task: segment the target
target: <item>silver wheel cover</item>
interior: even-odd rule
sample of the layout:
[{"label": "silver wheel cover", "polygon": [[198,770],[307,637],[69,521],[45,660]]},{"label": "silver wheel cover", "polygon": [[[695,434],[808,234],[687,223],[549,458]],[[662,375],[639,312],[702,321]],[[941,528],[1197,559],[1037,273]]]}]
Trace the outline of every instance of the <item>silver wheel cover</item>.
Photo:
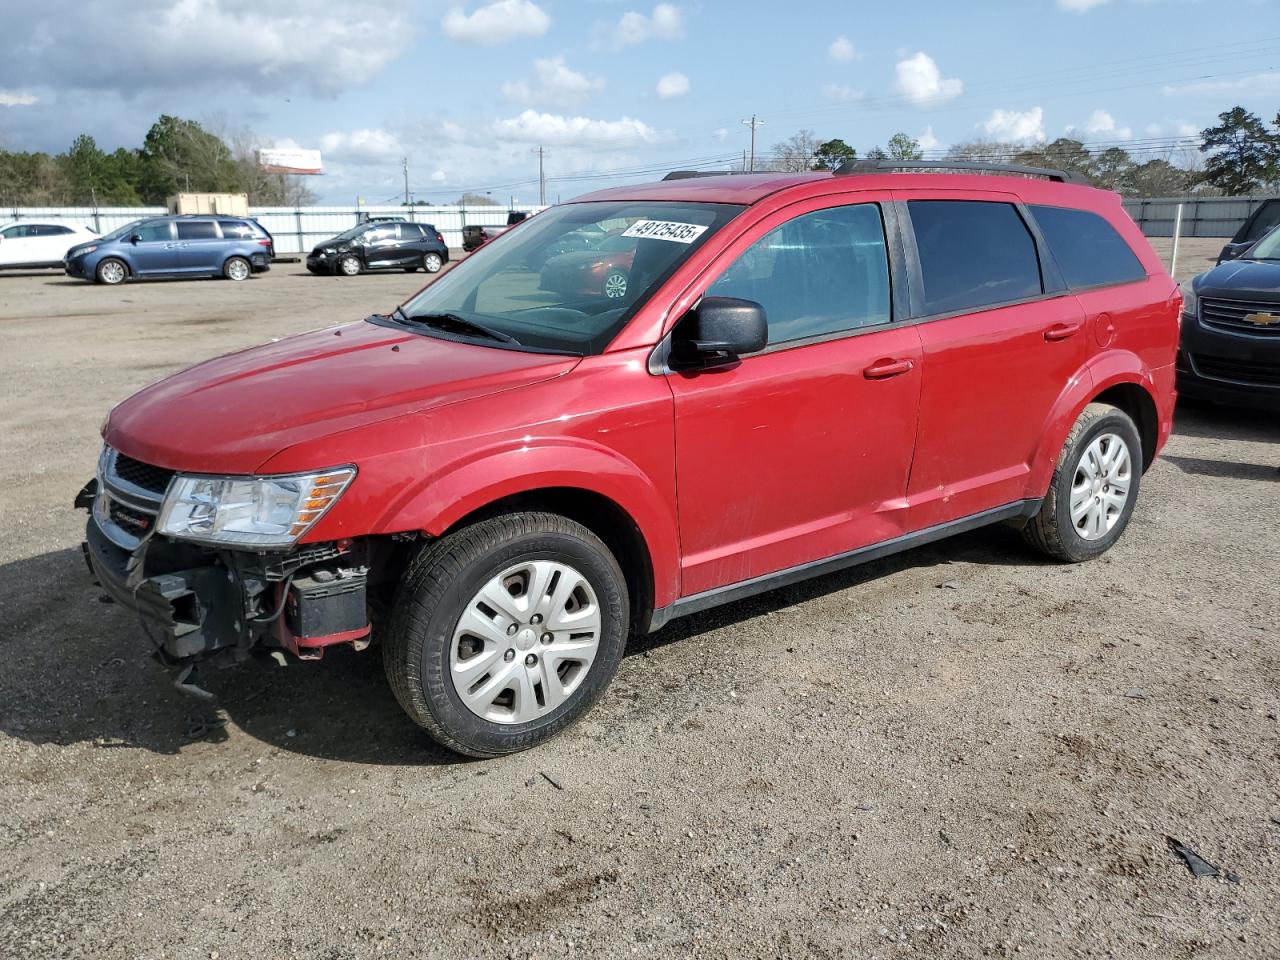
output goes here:
[{"label": "silver wheel cover", "polygon": [[427,254],[424,258],[424,267],[427,271],[432,273],[437,272],[441,269],[443,262],[438,254]]},{"label": "silver wheel cover", "polygon": [[625,296],[627,289],[627,280],[626,276],[618,273],[613,273],[606,277],[604,284],[604,292],[606,297],[612,299],[621,298]]},{"label": "silver wheel cover", "polygon": [[1088,445],[1076,467],[1070,495],[1070,517],[1076,532],[1082,539],[1089,541],[1102,539],[1120,519],[1129,500],[1132,481],[1132,457],[1126,442],[1116,434],[1108,433],[1097,437]]},{"label": "silver wheel cover", "polygon": [[567,564],[549,560],[534,560],[512,565],[489,580],[467,604],[454,629],[449,650],[449,674],[455,693],[471,712],[490,722],[505,724],[525,723],[548,714],[562,705],[581,688],[599,648],[602,614],[593,588],[582,574]]},{"label": "silver wheel cover", "polygon": [[228,263],[227,273],[231,280],[241,281],[249,277],[250,269],[247,263],[239,258]]},{"label": "silver wheel cover", "polygon": [[125,271],[122,265],[114,261],[110,261],[103,265],[100,271],[100,275],[105,282],[109,284],[113,284],[121,282],[125,277]]},{"label": "silver wheel cover", "polygon": [[345,275],[352,276],[357,275],[360,269],[358,260],[352,256],[343,257],[339,264],[341,270]]}]

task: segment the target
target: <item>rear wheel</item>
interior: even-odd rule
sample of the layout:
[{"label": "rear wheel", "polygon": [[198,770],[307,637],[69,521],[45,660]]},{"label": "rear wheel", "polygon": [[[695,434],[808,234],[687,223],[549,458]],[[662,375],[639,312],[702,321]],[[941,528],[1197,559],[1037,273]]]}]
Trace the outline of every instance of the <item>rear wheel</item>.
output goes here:
[{"label": "rear wheel", "polygon": [[128,269],[122,261],[112,258],[108,258],[99,263],[95,274],[98,282],[109,285],[115,285],[124,282],[128,277]]},{"label": "rear wheel", "polygon": [[1089,561],[1107,551],[1122,535],[1133,512],[1141,481],[1142,453],[1141,439],[1131,418],[1117,407],[1095,402],[1086,407],[1069,434],[1041,509],[1027,524],[1023,534],[1031,545],[1053,558],[1069,562]]},{"label": "rear wheel", "polygon": [[423,266],[426,272],[433,274],[438,272],[443,268],[444,261],[439,253],[429,252],[423,256]]},{"label": "rear wheel", "polygon": [[242,281],[248,279],[252,273],[252,269],[249,261],[242,257],[230,257],[224,265],[223,274],[225,278],[235,281]]},{"label": "rear wheel", "polygon": [[407,713],[445,747],[470,756],[491,757],[527,749],[551,737],[580,718],[595,704],[613,677],[624,648],[630,612],[624,577],[610,550],[584,526],[552,513],[522,513],[491,518],[430,543],[412,562],[401,583],[386,633],[384,664],[392,690]]},{"label": "rear wheel", "polygon": [[338,268],[341,273],[346,276],[355,276],[360,274],[362,267],[359,258],[354,255],[348,254],[342,257],[338,262]]}]

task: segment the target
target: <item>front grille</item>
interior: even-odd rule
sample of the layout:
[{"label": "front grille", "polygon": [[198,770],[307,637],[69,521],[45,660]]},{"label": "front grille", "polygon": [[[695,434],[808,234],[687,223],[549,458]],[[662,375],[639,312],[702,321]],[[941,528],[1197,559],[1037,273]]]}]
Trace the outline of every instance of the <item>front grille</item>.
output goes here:
[{"label": "front grille", "polygon": [[1211,378],[1261,386],[1280,386],[1280,365],[1250,360],[1209,356],[1197,354],[1192,357],[1197,370],[1203,375]]},{"label": "front grille", "polygon": [[[1206,326],[1227,330],[1234,333],[1245,333],[1265,337],[1280,337],[1280,302],[1202,298],[1200,302],[1200,319]],[[1255,314],[1271,315],[1279,319],[1269,324],[1261,324],[1248,321],[1245,317]]]},{"label": "front grille", "polygon": [[111,522],[134,537],[142,539],[150,530],[155,521],[154,515],[130,508],[115,500],[109,500],[108,509]]},{"label": "front grille", "polygon": [[117,452],[114,458],[113,473],[121,479],[138,487],[159,495],[163,495],[176,471],[147,464]]}]

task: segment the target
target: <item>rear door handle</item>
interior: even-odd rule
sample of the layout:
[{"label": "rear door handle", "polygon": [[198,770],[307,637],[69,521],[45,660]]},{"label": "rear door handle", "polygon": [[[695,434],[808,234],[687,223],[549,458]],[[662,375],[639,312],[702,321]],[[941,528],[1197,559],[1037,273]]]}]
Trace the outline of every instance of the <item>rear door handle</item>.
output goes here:
[{"label": "rear door handle", "polygon": [[879,360],[864,369],[864,376],[868,379],[885,379],[907,373],[913,369],[915,363],[910,359],[886,359]]},{"label": "rear door handle", "polygon": [[1082,328],[1082,324],[1078,323],[1071,324],[1065,323],[1060,323],[1052,326],[1044,331],[1044,340],[1052,342],[1065,340],[1079,332]]}]

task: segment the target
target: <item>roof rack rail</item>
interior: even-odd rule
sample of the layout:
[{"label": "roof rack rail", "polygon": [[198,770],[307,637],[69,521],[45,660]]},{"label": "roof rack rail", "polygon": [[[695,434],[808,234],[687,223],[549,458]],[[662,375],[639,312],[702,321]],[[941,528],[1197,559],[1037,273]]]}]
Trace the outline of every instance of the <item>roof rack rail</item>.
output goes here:
[{"label": "roof rack rail", "polygon": [[833,172],[837,175],[866,174],[899,170],[966,171],[1043,177],[1056,182],[1090,185],[1088,178],[1076,172],[1013,164],[950,160],[922,161],[909,161],[864,159],[847,161]]},{"label": "roof rack rail", "polygon": [[732,175],[739,173],[739,171],[723,170],[718,171],[714,170],[709,171],[687,170],[674,170],[663,176],[663,181],[688,179],[717,176]]}]

